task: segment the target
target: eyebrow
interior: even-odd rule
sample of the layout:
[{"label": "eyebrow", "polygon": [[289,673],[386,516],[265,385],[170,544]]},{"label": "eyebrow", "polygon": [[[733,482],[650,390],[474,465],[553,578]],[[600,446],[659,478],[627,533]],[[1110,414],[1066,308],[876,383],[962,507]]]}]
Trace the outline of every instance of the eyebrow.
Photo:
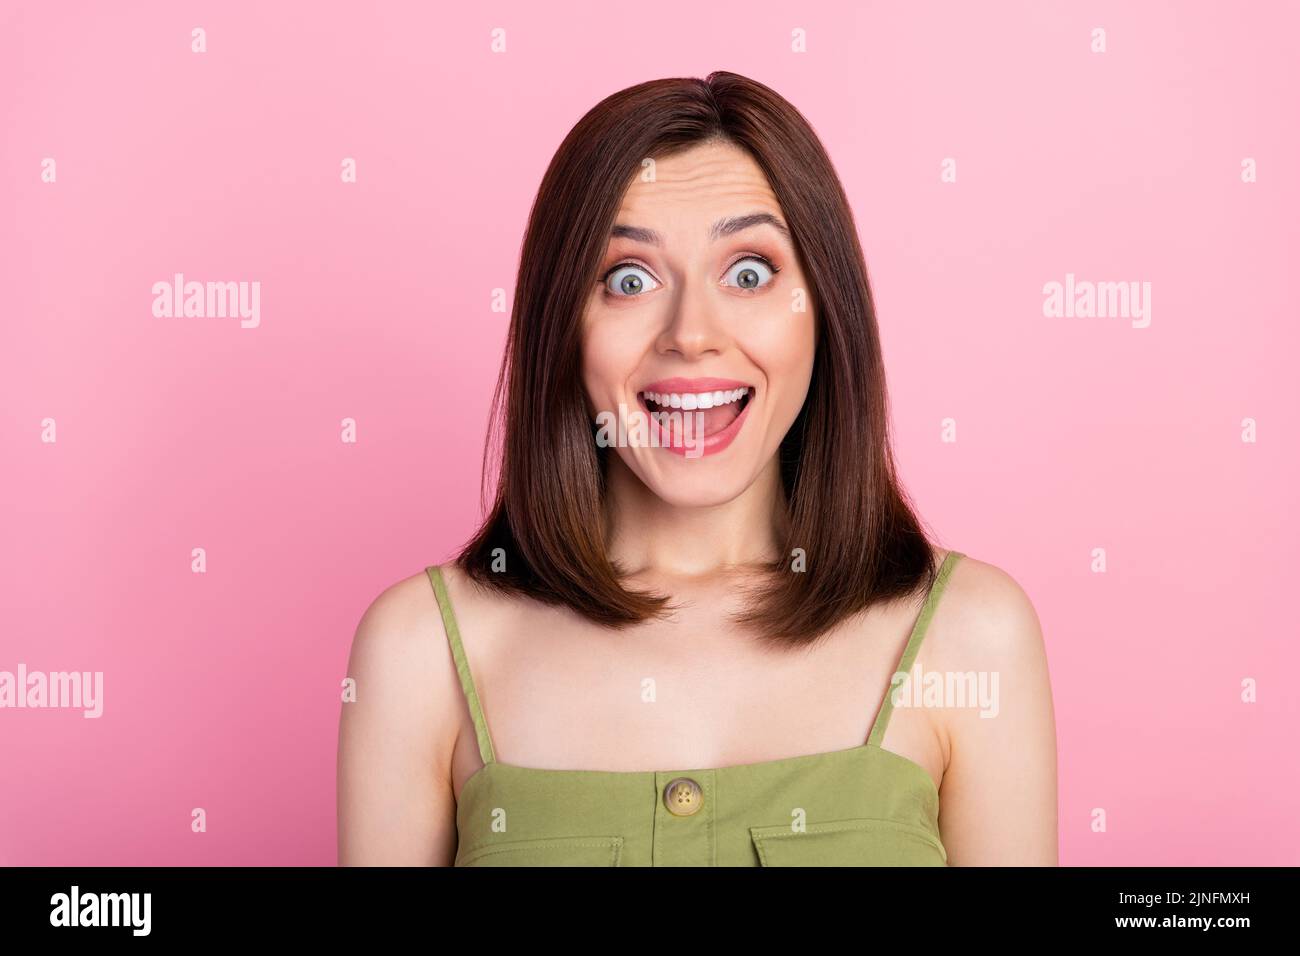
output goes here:
[{"label": "eyebrow", "polygon": [[[765,224],[774,226],[788,242],[791,236],[788,227],[775,215],[765,212],[757,212],[735,217],[726,217],[715,222],[710,230],[709,237],[714,241],[755,226]],[[611,236],[625,238],[657,246],[663,246],[662,238],[653,230],[636,226],[617,224],[611,229]]]}]

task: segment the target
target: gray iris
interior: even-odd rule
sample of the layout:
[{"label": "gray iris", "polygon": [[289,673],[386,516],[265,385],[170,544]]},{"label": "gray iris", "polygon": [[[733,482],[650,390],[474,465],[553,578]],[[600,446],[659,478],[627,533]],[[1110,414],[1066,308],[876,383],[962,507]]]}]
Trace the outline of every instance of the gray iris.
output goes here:
[{"label": "gray iris", "polygon": [[628,294],[633,294],[640,291],[642,284],[641,280],[637,277],[633,275],[629,275],[624,278],[621,283],[622,290]]}]

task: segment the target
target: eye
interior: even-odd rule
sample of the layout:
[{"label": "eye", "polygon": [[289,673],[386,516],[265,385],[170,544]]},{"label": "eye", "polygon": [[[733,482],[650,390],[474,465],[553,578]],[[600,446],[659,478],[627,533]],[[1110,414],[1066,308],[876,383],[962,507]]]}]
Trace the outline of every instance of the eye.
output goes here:
[{"label": "eye", "polygon": [[634,263],[620,263],[612,268],[603,279],[607,290],[613,297],[635,297],[657,288],[658,284],[645,268]]},{"label": "eye", "polygon": [[735,277],[733,282],[724,282],[723,285],[733,285],[743,291],[751,292],[756,291],[769,283],[774,275],[778,270],[762,256],[750,255],[739,260],[730,267],[727,273],[727,277]]}]

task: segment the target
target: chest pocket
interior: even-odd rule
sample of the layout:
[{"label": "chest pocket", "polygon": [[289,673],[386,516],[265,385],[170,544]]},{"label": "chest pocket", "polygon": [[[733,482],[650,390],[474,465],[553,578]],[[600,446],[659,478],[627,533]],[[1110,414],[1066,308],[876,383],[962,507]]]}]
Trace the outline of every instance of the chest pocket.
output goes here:
[{"label": "chest pocket", "polygon": [[575,836],[498,842],[474,848],[457,857],[456,866],[494,866],[513,867],[536,866],[618,866],[622,850],[623,838],[619,836]]},{"label": "chest pocket", "polygon": [[750,827],[750,835],[761,866],[947,866],[946,851],[933,833],[922,828],[889,820],[862,818],[808,824],[804,831],[795,831],[788,825]]}]

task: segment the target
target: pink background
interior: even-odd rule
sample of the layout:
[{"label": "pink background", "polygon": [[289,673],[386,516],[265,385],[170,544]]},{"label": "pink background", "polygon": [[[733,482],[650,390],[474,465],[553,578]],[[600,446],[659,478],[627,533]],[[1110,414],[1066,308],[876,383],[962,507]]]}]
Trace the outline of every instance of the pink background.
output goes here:
[{"label": "pink background", "polygon": [[[879,307],[901,464],[923,516],[948,545],[1008,570],[1034,599],[1048,644],[1059,734],[1061,861],[1066,864],[1300,864],[1294,679],[1300,664],[1293,604],[1297,518],[1296,256],[1299,250],[1296,13],[1292,3],[1103,3],[657,3],[651,8],[496,2],[484,14],[430,4],[247,3],[6,3],[0,16],[0,249],[6,302],[0,331],[1,669],[104,671],[105,716],[87,721],[78,710],[0,710],[0,864],[334,864],[338,697],[352,635],[363,609],[388,585],[448,556],[476,524],[483,430],[508,316],[490,310],[493,288],[512,289],[524,222],[544,166],[571,125],[603,96],[644,79],[731,69],[771,85],[804,112],[825,141],[855,208]],[[199,280],[261,281],[261,321],[154,318],[151,285],[177,272]],[[1152,282],[1152,321],[1043,317],[1043,284],[1078,278]],[[190,833],[190,808],[207,809],[208,833]],[[192,547],[207,548],[208,573],[190,573]],[[358,420],[358,444],[340,442],[342,418]],[[491,28],[507,29],[507,53],[489,52]],[[1109,831],[1090,832],[1091,808],[1106,808]],[[1092,548],[1107,549],[1109,572],[1090,572]],[[1258,680],[1258,703],[1239,701],[1244,677]],[[190,52],[192,27],[207,29],[207,53]],[[1242,418],[1258,420],[1258,443],[1240,441]],[[356,158],[359,182],[341,183],[342,158]],[[1106,28],[1108,52],[1089,52],[1094,26]],[[1242,158],[1257,159],[1258,183],[1240,181]],[[955,418],[959,442],[940,443],[940,422]],[[43,418],[57,420],[58,444],[40,442]],[[944,157],[957,159],[957,183],[939,182]],[[789,51],[794,27],[807,30],[807,54]],[[57,183],[40,181],[43,158],[57,160]]]}]

